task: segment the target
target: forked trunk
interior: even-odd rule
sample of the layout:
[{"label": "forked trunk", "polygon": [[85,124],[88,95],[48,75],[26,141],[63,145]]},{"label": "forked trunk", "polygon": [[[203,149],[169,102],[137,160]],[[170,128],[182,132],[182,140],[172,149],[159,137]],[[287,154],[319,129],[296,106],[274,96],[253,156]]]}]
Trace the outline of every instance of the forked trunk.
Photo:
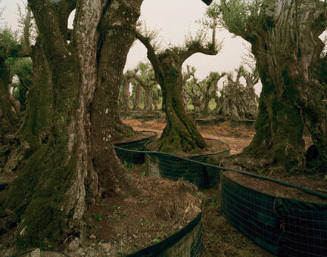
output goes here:
[{"label": "forked trunk", "polygon": [[[200,149],[205,147],[205,141],[197,129],[193,121],[186,115],[183,103],[183,97],[182,93],[183,89],[181,71],[179,76],[175,76],[173,72],[175,71],[173,67],[166,67],[167,73],[165,77],[168,78],[161,85],[163,96],[163,101],[164,111],[166,114],[166,118],[167,124],[159,141],[159,150],[166,152],[170,152],[178,150],[185,152],[197,151]],[[170,70],[172,73],[168,74]]]}]

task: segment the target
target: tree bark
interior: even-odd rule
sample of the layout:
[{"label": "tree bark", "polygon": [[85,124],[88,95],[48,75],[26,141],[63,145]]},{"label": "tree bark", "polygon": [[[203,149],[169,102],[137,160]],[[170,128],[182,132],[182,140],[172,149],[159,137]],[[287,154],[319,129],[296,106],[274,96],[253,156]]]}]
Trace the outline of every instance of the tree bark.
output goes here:
[{"label": "tree bark", "polygon": [[119,140],[123,137],[131,137],[136,134],[132,128],[122,123],[120,119],[118,110],[119,90],[121,84],[123,80],[123,70],[125,65],[128,52],[135,38],[134,33],[126,30],[122,31],[118,31],[110,28],[113,24],[118,24],[135,27],[140,14],[140,7],[143,0],[137,0],[128,2],[123,1],[112,4],[108,7],[101,22],[100,29],[100,45],[98,51],[98,69],[97,86],[92,104],[91,116],[92,130],[91,128],[93,165],[101,179],[99,181],[103,192],[102,193],[106,195],[121,191],[120,187],[124,181],[124,175],[123,168],[114,151],[111,141]]},{"label": "tree bark", "polygon": [[203,42],[197,40],[186,43],[185,47],[175,48],[169,48],[157,54],[152,46],[149,38],[144,36],[140,33],[136,31],[136,38],[140,40],[147,49],[147,55],[152,65],[155,74],[155,78],[162,90],[163,103],[162,101],[163,110],[166,114],[166,120],[167,124],[158,142],[158,150],[165,152],[170,152],[174,151],[183,152],[198,152],[206,146],[204,139],[198,131],[194,123],[185,113],[183,97],[183,82],[182,65],[186,59],[196,53],[201,53],[211,55],[215,55],[219,52],[216,45],[215,32],[216,27],[214,27],[212,35],[212,42],[205,45]]},{"label": "tree bark", "polygon": [[9,85],[9,71],[5,63],[5,59],[4,59],[0,57],[0,113],[0,120],[1,144],[6,143],[7,139],[5,139],[5,136],[11,133],[15,133],[18,123],[17,125],[18,120],[17,115],[14,110],[12,104],[10,100]]},{"label": "tree bark", "polygon": [[122,106],[123,110],[128,111],[130,109],[129,104],[129,100],[130,96],[129,91],[130,83],[129,81],[125,79],[122,84],[121,97]]},{"label": "tree bark", "polygon": [[[115,188],[105,188],[111,181],[110,174],[100,168],[103,156],[96,156],[97,152],[92,146],[91,108],[98,77],[98,63],[97,56],[99,44],[99,24],[105,11],[113,3],[109,1],[94,0],[90,1],[84,0],[78,1],[71,43],[67,42],[66,27],[62,25],[62,21],[67,20],[72,8],[63,10],[68,1],[53,3],[49,1],[34,0],[29,2],[38,27],[41,39],[41,48],[45,54],[38,52],[39,57],[35,59],[35,72],[45,71],[40,82],[35,84],[30,103],[29,112],[30,117],[25,125],[27,134],[33,134],[33,138],[31,145],[35,145],[35,150],[30,153],[23,168],[19,173],[19,177],[5,191],[0,194],[0,206],[12,210],[18,223],[16,241],[21,247],[55,247],[62,244],[64,239],[74,234],[79,234],[83,232],[83,225],[82,218],[87,207],[86,198],[92,200],[101,193],[113,192]],[[109,138],[102,138],[106,143],[106,164],[114,169],[122,167],[114,152]],[[51,102],[39,105],[42,110],[35,112],[37,104],[46,100],[41,98],[49,91],[51,95],[45,98]]]},{"label": "tree bark", "polygon": [[[127,55],[131,46],[135,39],[134,33],[126,30],[122,31],[118,31],[114,29],[109,28],[117,23],[123,26],[127,26],[135,27],[138,18],[140,14],[140,10],[141,0],[137,0],[130,2],[123,2],[109,6],[101,22],[100,31],[100,43],[98,52],[102,54],[98,56],[99,61],[98,76],[98,83],[92,107],[92,122],[94,129],[92,138],[96,141],[95,145],[96,149],[100,149],[104,138],[110,138],[113,140],[118,140],[125,137],[132,137],[136,134],[131,127],[124,124],[121,120],[119,114],[119,94],[120,86],[123,82],[123,71],[126,61]],[[107,144],[106,140],[103,144]],[[105,155],[106,153],[101,153]]]},{"label": "tree bark", "polygon": [[[173,66],[169,59],[162,62],[168,65],[163,66],[165,80],[160,83],[162,89],[164,110],[166,114],[166,120],[167,124],[164,129],[158,145],[160,151],[171,152],[178,150],[185,152],[191,152],[205,147],[204,139],[198,131],[194,123],[186,114],[183,102],[183,86],[182,81],[181,66]],[[170,59],[174,59],[173,55]],[[179,73],[179,77],[175,75]]]},{"label": "tree bark", "polygon": [[323,32],[326,19],[324,3],[318,0],[290,1],[274,0],[276,1],[268,1],[262,6],[258,17],[251,17],[247,19],[248,23],[244,25],[245,31],[236,31],[236,27],[231,31],[241,36],[252,44],[252,50],[257,62],[257,66],[263,86],[259,104],[259,112],[256,124],[256,133],[250,145],[245,152],[251,154],[256,157],[261,156],[277,166],[282,166],[288,171],[301,169],[305,168],[303,129],[305,123],[312,134],[312,138],[318,143],[322,153],[326,147],[326,135],[324,130],[326,117],[321,99],[324,94],[324,86],[317,86],[315,79],[311,77],[310,70],[313,64],[318,61],[321,50],[321,42],[318,37]]}]

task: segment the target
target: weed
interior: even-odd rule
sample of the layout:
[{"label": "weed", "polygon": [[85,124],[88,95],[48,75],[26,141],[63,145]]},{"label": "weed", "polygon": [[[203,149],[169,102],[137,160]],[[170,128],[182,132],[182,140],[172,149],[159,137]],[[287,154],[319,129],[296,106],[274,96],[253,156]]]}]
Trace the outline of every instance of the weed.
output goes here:
[{"label": "weed", "polygon": [[94,217],[96,221],[101,221],[102,217],[102,213],[97,213],[99,214],[94,214]]},{"label": "weed", "polygon": [[125,168],[130,169],[132,168],[132,164],[125,161],[123,161],[123,164]]},{"label": "weed", "polygon": [[211,200],[210,205],[211,206],[213,207],[217,205],[217,197],[215,197]]},{"label": "weed", "polygon": [[159,243],[161,240],[158,238],[154,238],[152,241],[155,243]]}]

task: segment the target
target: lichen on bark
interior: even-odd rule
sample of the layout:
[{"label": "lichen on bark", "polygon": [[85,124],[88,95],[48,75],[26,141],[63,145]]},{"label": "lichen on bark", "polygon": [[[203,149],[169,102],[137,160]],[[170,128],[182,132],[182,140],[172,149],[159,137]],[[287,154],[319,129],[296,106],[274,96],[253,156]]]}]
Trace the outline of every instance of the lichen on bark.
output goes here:
[{"label": "lichen on bark", "polygon": [[[258,153],[262,157],[269,160],[271,164],[283,167],[288,171],[303,170],[305,166],[305,153],[303,137],[304,125],[310,130],[313,141],[318,143],[321,154],[325,157],[326,142],[326,130],[321,129],[326,123],[326,114],[322,112],[323,106],[316,100],[318,95],[326,97],[325,86],[316,84],[316,79],[311,71],[312,67],[319,61],[319,56],[322,50],[322,45],[319,36],[325,28],[324,22],[326,21],[325,4],[319,0],[291,1],[283,1],[279,0],[269,1],[263,0],[261,5],[254,2],[251,6],[237,0],[222,1],[223,24],[232,32],[242,37],[252,44],[252,52],[255,57],[263,88],[260,98],[258,118],[256,124],[256,133],[250,145],[244,152],[257,158]],[[242,19],[234,19],[232,8],[229,8],[229,2],[233,2],[233,8],[241,9]],[[312,113],[316,113],[318,118],[312,124]]]},{"label": "lichen on bark", "polygon": [[209,55],[216,55],[220,49],[216,42],[216,22],[214,19],[212,27],[212,42],[204,42],[203,37],[199,36],[198,38],[187,40],[183,47],[171,47],[161,51],[157,52],[151,43],[151,35],[142,35],[140,31],[135,31],[136,38],[142,42],[147,49],[147,54],[148,58],[151,63],[154,70],[156,80],[161,87],[163,100],[162,105],[163,110],[166,114],[166,118],[167,124],[158,142],[158,150],[165,152],[200,152],[206,145],[204,139],[198,131],[194,123],[187,115],[184,108],[183,97],[183,81],[182,66],[186,59],[196,53],[201,53]]}]

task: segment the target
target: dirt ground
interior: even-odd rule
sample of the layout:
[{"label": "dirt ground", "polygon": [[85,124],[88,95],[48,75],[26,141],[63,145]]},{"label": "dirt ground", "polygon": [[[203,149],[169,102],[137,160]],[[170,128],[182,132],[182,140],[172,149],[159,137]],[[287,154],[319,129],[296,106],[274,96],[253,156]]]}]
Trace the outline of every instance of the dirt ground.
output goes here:
[{"label": "dirt ground", "polygon": [[[224,122],[218,125],[203,125],[199,126],[202,136],[209,139],[214,139],[219,140],[229,145],[231,154],[236,154],[241,152],[243,148],[247,146],[251,141],[251,140],[254,135],[254,130],[245,126],[237,127],[232,128],[228,122]],[[122,122],[134,128],[134,130],[139,131],[146,130],[155,132],[160,136],[165,126],[165,122],[161,119],[155,120],[143,121],[135,119],[126,119]]]},{"label": "dirt ground", "polygon": [[120,197],[111,197],[95,204],[90,207],[88,213],[88,224],[92,232],[91,237],[104,246],[108,257],[124,256],[159,242],[169,236],[175,233],[190,222],[201,210],[201,198],[195,186],[187,182],[181,181],[173,182],[167,179],[145,178],[142,172],[136,172],[130,167],[126,167],[130,178],[137,190],[135,194],[123,199]]},{"label": "dirt ground", "polygon": [[[203,226],[203,240],[204,246],[203,253],[203,257],[230,257],[234,256],[245,257],[269,257],[273,256],[237,231],[234,227],[230,225],[227,219],[221,214],[220,201],[218,194],[218,189],[213,188],[209,190],[201,190],[204,204],[203,205],[203,214],[202,218]],[[254,130],[244,127],[240,127],[232,128],[227,121],[225,123],[218,125],[202,125],[200,128],[201,133],[204,137],[212,139],[217,139],[229,145],[231,154],[240,153],[250,142],[254,134]],[[161,120],[142,121],[134,119],[132,120],[124,120],[125,123],[131,126],[136,130],[147,130],[157,132],[159,137],[166,124]],[[142,174],[144,166],[135,166],[130,168]]]},{"label": "dirt ground", "polygon": [[[274,256],[267,252],[248,239],[231,226],[223,216],[220,209],[220,201],[216,189],[202,191],[204,199],[203,219],[204,231],[204,257],[230,256],[255,257]],[[229,145],[231,154],[238,154],[250,143],[255,133],[253,126],[242,125],[238,126],[231,126],[231,122],[223,122],[218,125],[197,125],[201,133],[205,138],[217,139]],[[280,185],[273,183],[263,182],[237,174],[233,174],[233,179],[255,189],[276,195],[280,197],[291,197],[298,198],[303,200],[326,203],[326,201],[303,193],[297,190],[291,190],[287,187],[282,190]],[[295,176],[290,176],[286,174],[270,174],[271,177],[282,181],[316,190],[327,191],[327,179],[315,176],[311,177],[307,175],[296,174]],[[165,124],[164,119],[142,121],[138,119],[127,119],[123,122],[131,126],[136,130],[147,130],[155,132],[160,136]],[[311,140],[305,136],[306,148],[311,144]]]}]

